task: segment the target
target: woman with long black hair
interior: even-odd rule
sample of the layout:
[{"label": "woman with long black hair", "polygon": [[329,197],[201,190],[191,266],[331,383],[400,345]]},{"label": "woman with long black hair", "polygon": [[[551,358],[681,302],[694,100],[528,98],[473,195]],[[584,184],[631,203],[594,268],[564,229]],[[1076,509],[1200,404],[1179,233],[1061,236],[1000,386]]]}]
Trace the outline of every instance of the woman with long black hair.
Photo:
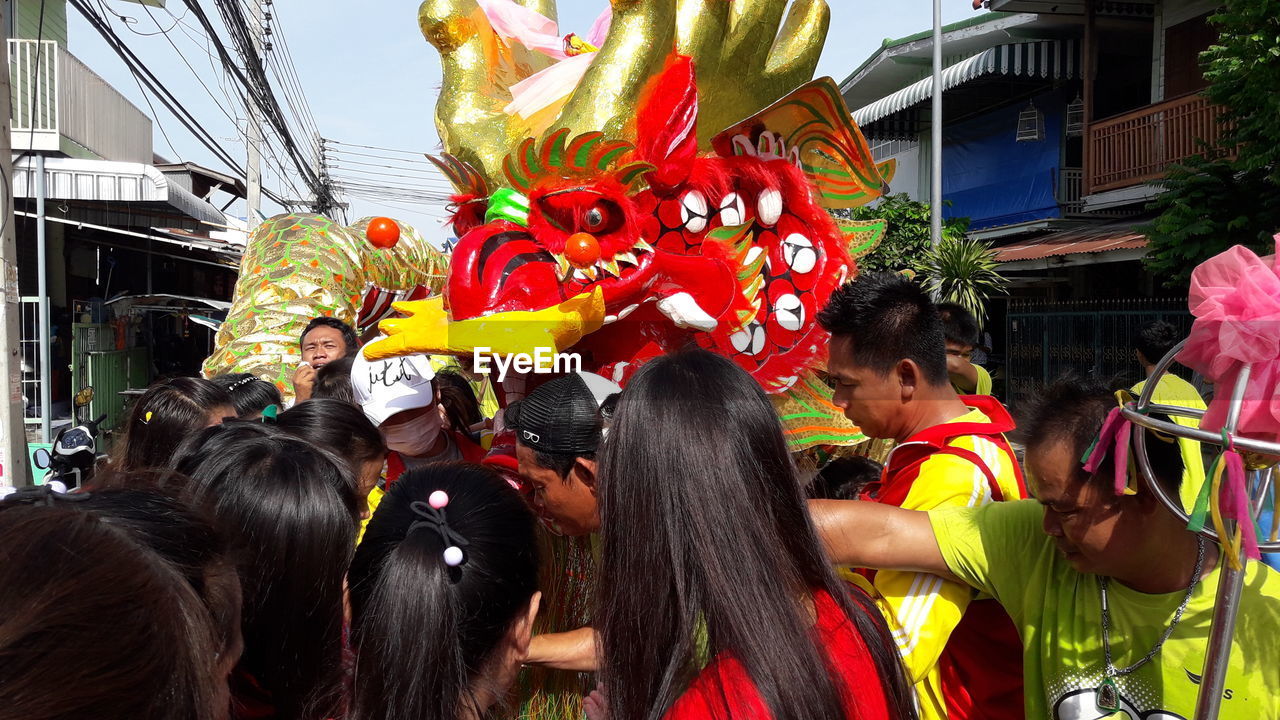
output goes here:
[{"label": "woman with long black hair", "polygon": [[777,415],[760,386],[732,361],[707,351],[690,350],[652,360],[642,367],[621,397],[600,461],[599,480],[603,544],[595,618],[603,653],[602,674],[612,720],[696,718],[771,718],[779,720],[914,718],[912,694],[888,630],[867,597],[838,579],[816,536]]},{"label": "woman with long black hair", "polygon": [[242,625],[245,650],[232,676],[233,719],[324,720],[340,714],[342,702],[343,579],[353,552],[360,504],[354,475],[346,462],[325,450],[263,423],[234,422],[207,429],[187,440],[178,450],[170,466],[191,479],[187,493],[192,503],[207,512],[234,547],[243,593]]},{"label": "woman with long black hair", "polygon": [[442,463],[408,471],[392,486],[374,514],[351,565],[349,579],[352,614],[352,641],[357,657],[349,720],[466,720],[485,716],[488,709],[501,701],[514,680],[527,649],[539,601],[534,517],[517,492],[492,471],[477,465]]}]

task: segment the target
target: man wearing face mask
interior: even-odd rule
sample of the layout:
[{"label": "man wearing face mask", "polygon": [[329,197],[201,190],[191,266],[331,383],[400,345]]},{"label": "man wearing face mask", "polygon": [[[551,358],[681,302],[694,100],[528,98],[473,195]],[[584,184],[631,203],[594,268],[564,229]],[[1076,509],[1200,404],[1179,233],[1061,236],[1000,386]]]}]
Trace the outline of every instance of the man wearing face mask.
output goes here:
[{"label": "man wearing face mask", "polygon": [[436,400],[433,383],[434,373],[427,356],[413,355],[370,362],[358,352],[352,365],[351,378],[355,399],[370,420],[377,425],[389,449],[387,461],[387,484],[392,483],[406,470],[434,462],[480,462],[485,456],[484,450],[463,433],[445,430]]}]

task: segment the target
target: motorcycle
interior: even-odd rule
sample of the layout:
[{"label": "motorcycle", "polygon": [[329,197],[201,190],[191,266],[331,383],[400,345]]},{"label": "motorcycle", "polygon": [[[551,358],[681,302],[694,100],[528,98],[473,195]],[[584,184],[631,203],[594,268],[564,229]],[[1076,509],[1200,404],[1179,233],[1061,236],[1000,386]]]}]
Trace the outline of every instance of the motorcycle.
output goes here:
[{"label": "motorcycle", "polygon": [[52,485],[58,491],[65,492],[83,487],[92,477],[97,460],[96,443],[99,426],[107,417],[105,413],[94,420],[86,421],[82,419],[82,414],[92,401],[94,394],[93,387],[85,387],[74,398],[74,409],[75,425],[61,429],[53,439],[51,449],[41,448],[35,451],[33,459],[36,468],[45,470],[43,483]]}]

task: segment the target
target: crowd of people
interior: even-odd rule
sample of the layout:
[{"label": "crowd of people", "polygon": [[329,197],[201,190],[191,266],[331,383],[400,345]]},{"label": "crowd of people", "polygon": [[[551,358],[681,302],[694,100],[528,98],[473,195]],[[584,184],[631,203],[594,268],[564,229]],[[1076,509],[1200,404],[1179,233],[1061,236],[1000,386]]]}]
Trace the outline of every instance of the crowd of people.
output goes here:
[{"label": "crowd of people", "polygon": [[[0,720],[94,717],[109,720],[456,720],[515,716],[536,686],[516,681],[525,668],[594,675],[574,717],[629,719],[1191,718],[1196,705],[1222,555],[1163,508],[1133,469],[1129,492],[1114,494],[1114,452],[1086,471],[1084,462],[1118,399],[1114,389],[1075,377],[1050,385],[1017,420],[991,395],[991,376],[974,361],[979,325],[962,307],[938,305],[901,276],[871,274],[840,287],[817,318],[831,338],[827,371],[837,406],[870,437],[893,441],[883,464],[849,451],[809,477],[796,467],[773,403],[733,360],[696,348],[648,360],[623,388],[585,371],[549,378],[490,418],[481,411],[472,378],[423,356],[366,361],[350,326],[319,317],[301,334],[293,401],[287,408],[278,388],[249,374],[159,381],[134,402],[112,455],[87,486],[71,493],[27,487],[0,501]],[[1280,663],[1270,643],[1280,625],[1280,577],[1262,563],[1249,563],[1227,672],[1222,717],[1280,719]],[[535,634],[538,618],[555,602],[548,578],[568,572],[544,552],[547,538],[592,538],[589,624],[563,632]],[[1154,482],[1193,499],[1205,477],[1197,445],[1151,435]],[[1144,330],[1135,355],[1146,371],[1177,341],[1166,325]],[[1167,404],[1192,405],[1193,386],[1163,379],[1157,391]]]}]

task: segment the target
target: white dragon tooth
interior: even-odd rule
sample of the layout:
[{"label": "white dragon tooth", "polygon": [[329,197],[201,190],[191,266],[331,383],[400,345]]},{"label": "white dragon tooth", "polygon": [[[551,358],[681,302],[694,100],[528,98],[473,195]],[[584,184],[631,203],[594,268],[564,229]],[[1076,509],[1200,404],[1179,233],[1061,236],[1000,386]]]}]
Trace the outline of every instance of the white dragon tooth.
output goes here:
[{"label": "white dragon tooth", "polygon": [[817,252],[811,240],[798,233],[793,233],[784,238],[782,246],[784,259],[793,272],[805,274],[814,270],[818,260]]},{"label": "white dragon tooth", "polygon": [[607,325],[615,322],[619,320],[619,316],[615,315],[606,315],[603,320],[603,324]]},{"label": "white dragon tooth", "polygon": [[736,193],[731,192],[722,198],[719,205],[719,214],[722,225],[728,227],[735,227],[743,224],[746,218],[744,205],[740,196]]},{"label": "white dragon tooth", "polygon": [[595,277],[594,268],[575,268],[573,271],[573,279],[585,282],[594,281]]},{"label": "white dragon tooth", "polygon": [[635,253],[629,251],[618,254],[615,258],[618,262],[623,262],[638,266],[639,262],[635,254]]},{"label": "white dragon tooth", "polygon": [[639,304],[633,304],[624,308],[619,312],[618,316],[620,319],[626,317],[636,310],[639,306]]},{"label": "white dragon tooth", "polygon": [[803,304],[797,295],[788,293],[779,297],[773,303],[774,314],[780,326],[784,329],[791,331],[798,331],[804,323],[805,315]]},{"label": "white dragon tooth", "polygon": [[705,196],[699,190],[690,190],[681,198],[681,221],[684,229],[691,233],[700,233],[707,228],[708,208]]},{"label": "white dragon tooth", "polygon": [[653,245],[642,239],[636,242],[633,246],[633,248],[637,253],[644,252],[653,252],[654,250]]},{"label": "white dragon tooth", "polygon": [[762,224],[770,227],[776,224],[781,216],[783,208],[783,198],[777,189],[770,188],[761,193],[757,199],[757,217]]}]

